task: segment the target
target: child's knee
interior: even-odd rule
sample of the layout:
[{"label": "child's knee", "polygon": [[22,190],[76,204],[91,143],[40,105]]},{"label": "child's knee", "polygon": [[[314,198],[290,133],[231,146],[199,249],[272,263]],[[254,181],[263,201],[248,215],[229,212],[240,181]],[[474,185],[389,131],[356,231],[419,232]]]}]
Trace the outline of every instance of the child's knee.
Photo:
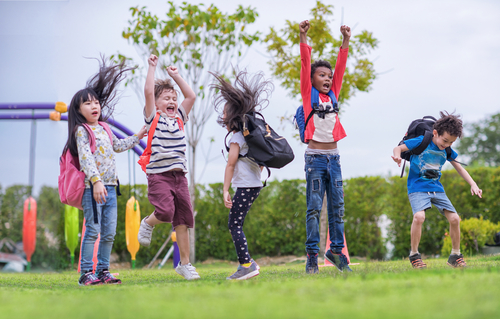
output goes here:
[{"label": "child's knee", "polygon": [[425,220],[425,213],[422,211],[414,214],[413,218],[413,222],[419,224],[423,224],[423,223]]},{"label": "child's knee", "polygon": [[450,225],[455,226],[459,225],[460,223],[460,219],[457,213],[450,212],[447,217],[450,224]]}]

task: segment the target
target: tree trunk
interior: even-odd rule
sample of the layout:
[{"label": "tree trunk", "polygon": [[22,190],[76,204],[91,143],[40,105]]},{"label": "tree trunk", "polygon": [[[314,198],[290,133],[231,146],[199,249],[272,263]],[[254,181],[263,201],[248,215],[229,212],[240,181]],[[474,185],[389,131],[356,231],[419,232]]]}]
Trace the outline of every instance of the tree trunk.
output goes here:
[{"label": "tree trunk", "polygon": [[328,228],[327,207],[327,200],[326,191],[323,200],[323,205],[321,210],[320,221],[320,239],[319,256],[323,256],[325,252],[326,243],[326,239]]},{"label": "tree trunk", "polygon": [[190,160],[189,165],[190,168],[189,173],[189,188],[191,203],[193,210],[193,215],[194,221],[193,228],[188,230],[189,234],[190,248],[190,257],[189,255],[190,262],[194,264],[196,256],[195,251],[195,227],[196,213],[197,215],[195,204],[196,195],[195,190],[195,170],[196,146],[189,145],[189,150],[191,155],[189,159]]}]

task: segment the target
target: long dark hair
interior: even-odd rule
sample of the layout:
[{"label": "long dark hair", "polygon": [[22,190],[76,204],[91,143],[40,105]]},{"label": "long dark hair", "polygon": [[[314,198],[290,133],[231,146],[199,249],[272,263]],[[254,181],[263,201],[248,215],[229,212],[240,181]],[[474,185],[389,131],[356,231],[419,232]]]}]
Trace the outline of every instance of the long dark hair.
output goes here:
[{"label": "long dark hair", "polygon": [[239,123],[241,123],[245,114],[257,111],[258,112],[265,108],[269,103],[268,99],[275,87],[270,80],[265,80],[262,71],[251,76],[244,70],[237,73],[235,80],[233,84],[225,80],[223,76],[210,72],[216,79],[215,83],[211,85],[211,88],[216,90],[216,95],[214,101],[214,106],[219,115],[217,122],[224,127],[228,127],[232,131],[239,131]]},{"label": "long dark hair", "polygon": [[77,92],[73,97],[70,103],[68,111],[68,139],[63,151],[63,155],[68,149],[73,156],[78,156],[78,154],[75,134],[79,126],[88,121],[85,118],[80,112],[80,105],[88,101],[98,100],[100,104],[101,110],[99,121],[106,121],[112,114],[118,99],[116,89],[118,85],[125,77],[125,73],[133,69],[125,67],[125,60],[118,64],[112,64],[108,65],[105,57],[101,55],[101,59],[96,59],[99,63],[99,71],[87,81],[85,88]]}]

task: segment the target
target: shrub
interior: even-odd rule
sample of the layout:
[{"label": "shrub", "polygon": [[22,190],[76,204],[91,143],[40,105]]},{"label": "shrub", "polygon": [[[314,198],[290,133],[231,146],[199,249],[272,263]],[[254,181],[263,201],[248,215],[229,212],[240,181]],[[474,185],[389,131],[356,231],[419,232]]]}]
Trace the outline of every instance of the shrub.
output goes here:
[{"label": "shrub", "polygon": [[[483,217],[478,218],[469,218],[460,222],[460,233],[461,231],[460,249],[463,254],[470,255],[474,255],[480,252],[481,248],[487,243],[494,244],[494,236],[500,229],[500,223],[494,223],[488,220],[484,220]],[[440,253],[444,256],[451,254],[452,245],[451,238],[446,231],[443,241],[443,245]]]}]

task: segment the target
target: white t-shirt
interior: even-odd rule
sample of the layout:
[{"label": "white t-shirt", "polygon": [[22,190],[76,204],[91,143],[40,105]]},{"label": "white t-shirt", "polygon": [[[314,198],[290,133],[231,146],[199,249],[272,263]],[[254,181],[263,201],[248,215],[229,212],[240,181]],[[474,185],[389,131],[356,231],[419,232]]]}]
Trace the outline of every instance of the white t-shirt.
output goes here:
[{"label": "white t-shirt", "polygon": [[[261,171],[259,165],[255,161],[250,158],[246,157],[239,157],[236,163],[234,172],[232,180],[232,187],[262,187],[263,185],[261,179]],[[248,146],[241,132],[238,132],[233,134],[229,142],[229,144],[235,143],[239,145],[240,149],[239,154],[245,156],[248,152]]]}]

